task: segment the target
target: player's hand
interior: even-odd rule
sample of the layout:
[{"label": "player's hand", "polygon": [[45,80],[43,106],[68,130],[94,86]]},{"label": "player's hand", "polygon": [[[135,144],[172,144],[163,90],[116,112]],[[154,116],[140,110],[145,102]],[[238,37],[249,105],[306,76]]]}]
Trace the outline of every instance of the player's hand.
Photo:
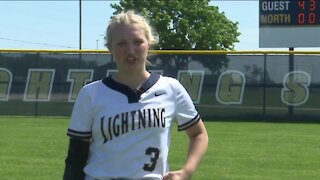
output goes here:
[{"label": "player's hand", "polygon": [[163,176],[163,180],[190,180],[191,178],[187,173],[182,170],[178,170],[180,171],[175,171],[169,172]]}]

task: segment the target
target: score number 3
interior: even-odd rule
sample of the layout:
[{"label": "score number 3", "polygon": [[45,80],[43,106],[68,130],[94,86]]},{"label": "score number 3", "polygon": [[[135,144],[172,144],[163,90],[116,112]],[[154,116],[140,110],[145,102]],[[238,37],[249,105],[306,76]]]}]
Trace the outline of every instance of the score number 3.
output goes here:
[{"label": "score number 3", "polygon": [[158,148],[150,147],[148,148],[147,148],[145,152],[147,154],[145,155],[151,156],[150,163],[146,164],[144,164],[143,170],[152,172],[155,169],[158,158],[159,160],[160,150]]}]

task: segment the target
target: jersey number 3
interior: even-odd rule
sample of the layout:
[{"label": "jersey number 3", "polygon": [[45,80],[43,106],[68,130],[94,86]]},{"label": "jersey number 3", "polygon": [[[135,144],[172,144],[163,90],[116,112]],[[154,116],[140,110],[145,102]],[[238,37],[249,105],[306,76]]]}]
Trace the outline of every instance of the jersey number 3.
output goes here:
[{"label": "jersey number 3", "polygon": [[145,171],[149,171],[151,172],[155,169],[157,161],[159,157],[160,151],[158,148],[150,147],[148,148],[147,148],[145,152],[147,154],[145,155],[151,156],[150,163],[146,164],[145,163],[143,168]]}]

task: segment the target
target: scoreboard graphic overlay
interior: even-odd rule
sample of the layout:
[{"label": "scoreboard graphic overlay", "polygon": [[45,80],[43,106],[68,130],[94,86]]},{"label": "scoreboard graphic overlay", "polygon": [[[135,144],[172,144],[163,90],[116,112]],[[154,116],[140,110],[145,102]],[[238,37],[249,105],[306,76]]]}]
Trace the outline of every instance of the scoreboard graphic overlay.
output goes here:
[{"label": "scoreboard graphic overlay", "polygon": [[285,0],[287,1],[279,0],[259,0],[259,48],[270,48],[277,47],[281,48],[300,47],[320,47],[320,0]]}]

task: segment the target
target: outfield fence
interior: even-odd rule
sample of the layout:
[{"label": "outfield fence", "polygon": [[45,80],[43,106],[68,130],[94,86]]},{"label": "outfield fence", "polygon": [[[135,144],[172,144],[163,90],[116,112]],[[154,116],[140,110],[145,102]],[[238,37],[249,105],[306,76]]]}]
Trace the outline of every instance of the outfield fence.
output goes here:
[{"label": "outfield fence", "polygon": [[[311,120],[320,122],[320,51],[196,51],[154,50],[150,52],[149,60],[151,64],[148,69],[156,73],[177,78],[182,83],[189,93],[194,103],[203,117],[213,119],[230,118],[234,119],[251,118],[264,120],[269,118],[282,119],[298,119],[307,121]],[[0,49],[0,115],[45,116],[69,116],[74,102],[81,87],[90,82],[101,79],[116,72],[116,65],[112,56],[108,51],[94,50],[12,50]]]}]

